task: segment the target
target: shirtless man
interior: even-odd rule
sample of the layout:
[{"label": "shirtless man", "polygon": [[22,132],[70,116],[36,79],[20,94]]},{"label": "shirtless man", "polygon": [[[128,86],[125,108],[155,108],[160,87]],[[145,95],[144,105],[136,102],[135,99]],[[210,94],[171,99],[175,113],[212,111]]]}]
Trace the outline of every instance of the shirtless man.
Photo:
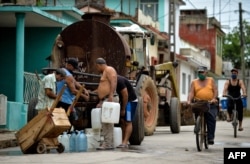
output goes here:
[{"label": "shirtless man", "polygon": [[[101,107],[103,102],[105,101],[114,102],[118,102],[119,100],[118,96],[114,95],[115,91],[116,91],[117,81],[117,74],[114,68],[110,66],[107,65],[105,60],[102,58],[97,58],[96,61],[96,65],[97,69],[102,75],[100,80],[99,85],[97,89],[97,93],[100,101],[99,102],[97,105],[97,107]],[[113,132],[114,124],[108,123],[102,123],[102,129],[101,134],[104,138],[104,140],[103,142],[97,150],[107,150],[112,149],[114,148],[113,141]]]}]

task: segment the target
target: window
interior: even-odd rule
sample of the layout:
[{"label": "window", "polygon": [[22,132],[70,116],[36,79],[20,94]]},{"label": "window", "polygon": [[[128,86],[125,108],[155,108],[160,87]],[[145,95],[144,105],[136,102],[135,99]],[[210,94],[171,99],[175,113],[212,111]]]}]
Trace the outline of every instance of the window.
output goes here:
[{"label": "window", "polygon": [[151,16],[154,21],[157,21],[158,19],[158,0],[141,0],[140,3],[140,8],[143,12],[146,16],[147,15]]},{"label": "window", "polygon": [[159,64],[162,64],[164,61],[164,54],[160,54],[159,57]]},{"label": "window", "polygon": [[222,56],[222,51],[223,47],[222,49],[223,45],[223,42],[222,44],[223,40],[222,37],[221,37],[217,35],[217,40],[216,44],[217,48],[216,46],[217,50],[215,51],[217,51],[217,55],[220,56]]},{"label": "window", "polygon": [[191,75],[188,75],[188,92],[190,92],[191,80]]},{"label": "window", "polygon": [[186,74],[184,73],[182,73],[182,94],[186,94]]}]

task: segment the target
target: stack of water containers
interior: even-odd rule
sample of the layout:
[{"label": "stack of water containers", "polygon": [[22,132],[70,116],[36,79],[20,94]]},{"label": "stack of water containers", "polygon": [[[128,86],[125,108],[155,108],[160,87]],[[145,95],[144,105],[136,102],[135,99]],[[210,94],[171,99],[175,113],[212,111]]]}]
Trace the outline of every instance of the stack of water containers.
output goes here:
[{"label": "stack of water containers", "polygon": [[[102,104],[102,108],[96,108],[92,109],[91,114],[91,119],[92,133],[93,131],[96,135],[96,131],[100,132],[101,130],[101,123],[112,123],[114,124],[119,122],[120,114],[120,105],[119,103],[111,102],[105,102]],[[120,127],[114,127],[114,132],[113,136],[114,146],[115,147],[121,144],[122,142],[122,132]],[[93,146],[93,148],[97,148],[100,145],[98,144],[92,144]],[[100,137],[99,137],[100,139],[102,138]],[[100,133],[99,134],[100,136]]]},{"label": "stack of water containers", "polygon": [[63,144],[65,148],[64,152],[86,152],[88,150],[87,137],[84,132],[83,130],[79,131],[72,131],[70,136],[67,132],[63,132],[63,133],[60,137],[59,135],[58,141]]}]

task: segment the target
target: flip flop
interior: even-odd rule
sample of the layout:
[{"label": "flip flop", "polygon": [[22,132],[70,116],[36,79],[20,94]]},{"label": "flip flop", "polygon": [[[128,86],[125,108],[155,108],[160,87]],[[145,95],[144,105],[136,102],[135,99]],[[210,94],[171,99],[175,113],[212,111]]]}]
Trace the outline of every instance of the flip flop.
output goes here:
[{"label": "flip flop", "polygon": [[98,150],[113,150],[114,148],[115,147],[111,147],[106,145],[102,145],[99,147],[95,149]]},{"label": "flip flop", "polygon": [[238,131],[243,131],[243,128],[239,128]]},{"label": "flip flop", "polygon": [[116,147],[117,148],[128,148],[128,145],[126,144],[121,144]]}]

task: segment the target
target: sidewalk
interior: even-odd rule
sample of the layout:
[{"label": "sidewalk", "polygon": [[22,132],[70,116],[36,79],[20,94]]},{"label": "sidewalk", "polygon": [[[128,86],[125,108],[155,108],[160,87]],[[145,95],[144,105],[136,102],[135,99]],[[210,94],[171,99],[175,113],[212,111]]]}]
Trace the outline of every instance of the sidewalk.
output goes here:
[{"label": "sidewalk", "polygon": [[9,131],[1,129],[0,130],[0,149],[11,147],[16,147],[18,145],[17,141],[15,137],[15,131]]}]

